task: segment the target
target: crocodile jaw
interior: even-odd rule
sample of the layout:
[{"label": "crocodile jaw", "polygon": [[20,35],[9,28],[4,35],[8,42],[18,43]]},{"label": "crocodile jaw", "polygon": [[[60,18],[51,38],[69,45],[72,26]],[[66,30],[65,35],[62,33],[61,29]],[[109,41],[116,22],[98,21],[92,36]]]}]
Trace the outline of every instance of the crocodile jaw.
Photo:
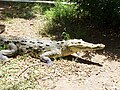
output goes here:
[{"label": "crocodile jaw", "polygon": [[103,44],[95,44],[86,42],[81,39],[75,39],[73,40],[69,40],[69,46],[68,46],[71,51],[74,52],[83,51],[87,51],[100,50],[105,48],[105,45]]}]

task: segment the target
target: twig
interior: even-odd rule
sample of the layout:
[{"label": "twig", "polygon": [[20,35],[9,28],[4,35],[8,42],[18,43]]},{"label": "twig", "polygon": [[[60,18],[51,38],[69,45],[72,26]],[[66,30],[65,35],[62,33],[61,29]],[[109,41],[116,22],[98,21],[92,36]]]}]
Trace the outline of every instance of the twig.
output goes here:
[{"label": "twig", "polygon": [[33,64],[23,69],[19,75],[17,76],[19,77],[28,69],[31,67],[37,66],[42,64],[40,63],[36,63],[38,64]]}]

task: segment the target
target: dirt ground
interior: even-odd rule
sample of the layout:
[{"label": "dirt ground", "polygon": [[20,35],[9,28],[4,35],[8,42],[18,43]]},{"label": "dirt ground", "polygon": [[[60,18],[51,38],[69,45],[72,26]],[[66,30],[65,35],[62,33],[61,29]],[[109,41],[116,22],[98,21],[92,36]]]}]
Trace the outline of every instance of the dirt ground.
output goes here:
[{"label": "dirt ground", "polygon": [[[109,57],[109,54],[108,56],[102,55],[96,53],[95,55],[93,52],[92,57],[90,60],[88,57],[81,58],[83,59],[78,59],[79,62],[72,61],[66,60],[62,60],[54,61],[54,65],[50,68],[50,71],[49,71],[48,67],[44,66],[43,67],[45,70],[43,71],[36,70],[35,69],[36,73],[39,71],[39,73],[43,73],[44,71],[44,74],[47,73],[47,74],[40,77],[39,78],[35,77],[37,78],[37,82],[39,86],[43,90],[83,90],[120,90],[120,63],[118,58],[118,60],[114,60],[115,58],[114,59]],[[33,19],[31,20],[27,20],[18,18],[7,21],[0,21],[0,24],[4,24],[6,26],[5,30],[2,34],[6,35],[19,36],[39,37],[40,39],[40,35],[37,34],[40,29],[43,25],[44,24],[42,19],[38,20]],[[32,90],[36,90],[38,89],[34,89]],[[19,61],[18,64],[20,63]],[[24,73],[23,76],[25,75]]]},{"label": "dirt ground", "polygon": [[[1,71],[0,72],[0,81],[5,80],[7,80],[5,85],[7,85],[17,81],[21,80],[26,81],[24,80],[29,80],[29,83],[25,85],[27,85],[32,83],[34,86],[35,87],[27,86],[25,87],[27,88],[22,90],[84,90],[120,90],[120,60],[115,54],[113,59],[108,53],[107,55],[105,54],[106,52],[101,53],[103,54],[95,53],[91,53],[91,58],[86,57],[88,56],[81,58],[83,59],[76,58],[78,59],[71,57],[75,60],[64,59],[58,60],[53,61],[53,65],[52,67],[48,67],[37,59],[34,59],[28,56],[28,57],[21,59],[15,59],[20,57],[19,56],[10,60],[7,64],[3,65],[0,64]],[[5,31],[1,34],[3,35],[12,36],[16,36],[23,37],[23,36],[35,38],[42,38],[40,30],[42,30],[43,27],[46,22],[45,23],[44,19],[33,19],[29,20],[17,18],[12,19],[7,21],[0,20],[0,24],[3,25],[5,25]],[[37,63],[41,63],[39,66],[35,66],[35,68],[30,68],[20,75],[19,72],[27,66],[29,66],[32,64]],[[5,78],[2,78],[2,74],[4,70],[4,67],[10,66],[11,65],[15,68],[13,68],[8,71],[6,71],[9,76]],[[4,83],[2,82],[0,82],[0,87],[4,87]],[[16,74],[18,74],[21,76],[20,77],[16,79]],[[31,82],[32,81],[28,79],[32,77],[33,78],[35,79]],[[11,74],[10,73],[15,70],[16,72],[17,73]],[[118,49],[117,52],[120,52],[120,49]],[[18,67],[19,69],[17,72],[16,70]],[[31,73],[33,73],[32,76],[31,77]],[[35,75],[34,77],[33,75],[34,73]],[[21,86],[22,88],[22,84],[20,84]],[[7,90],[9,89],[5,89],[3,90]]]}]

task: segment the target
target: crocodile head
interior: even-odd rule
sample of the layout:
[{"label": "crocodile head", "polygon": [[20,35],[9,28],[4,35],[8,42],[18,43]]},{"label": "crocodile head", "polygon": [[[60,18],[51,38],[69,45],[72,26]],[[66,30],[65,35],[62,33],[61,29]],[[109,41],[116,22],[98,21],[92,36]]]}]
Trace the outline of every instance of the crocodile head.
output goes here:
[{"label": "crocodile head", "polygon": [[81,39],[71,39],[73,40],[68,40],[67,42],[69,50],[73,52],[84,51],[89,51],[96,50],[100,50],[104,48],[106,46],[103,44],[95,44],[86,42]]}]

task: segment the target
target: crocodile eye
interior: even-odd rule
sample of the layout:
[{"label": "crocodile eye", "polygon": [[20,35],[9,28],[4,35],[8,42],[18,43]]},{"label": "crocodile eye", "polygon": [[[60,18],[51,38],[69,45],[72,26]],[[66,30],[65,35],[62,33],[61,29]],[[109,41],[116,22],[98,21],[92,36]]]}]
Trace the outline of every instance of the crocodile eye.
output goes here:
[{"label": "crocodile eye", "polygon": [[77,42],[80,44],[81,44],[81,42]]}]

